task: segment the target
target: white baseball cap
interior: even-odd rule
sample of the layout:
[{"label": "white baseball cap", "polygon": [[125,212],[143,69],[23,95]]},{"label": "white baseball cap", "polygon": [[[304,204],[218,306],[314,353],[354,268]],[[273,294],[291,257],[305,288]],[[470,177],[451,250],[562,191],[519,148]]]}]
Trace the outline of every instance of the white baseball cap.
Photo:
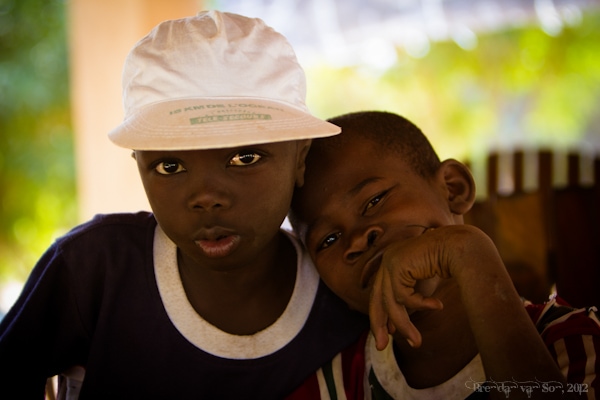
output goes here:
[{"label": "white baseball cap", "polygon": [[332,136],[340,132],[340,128],[311,115],[305,104],[306,90],[305,74],[286,38],[266,25],[262,20],[219,11],[206,11],[192,17],[162,22],[136,44],[126,59],[123,72],[124,121],[109,133],[109,138],[119,146],[136,150],[185,150],[235,147],[245,145]]}]

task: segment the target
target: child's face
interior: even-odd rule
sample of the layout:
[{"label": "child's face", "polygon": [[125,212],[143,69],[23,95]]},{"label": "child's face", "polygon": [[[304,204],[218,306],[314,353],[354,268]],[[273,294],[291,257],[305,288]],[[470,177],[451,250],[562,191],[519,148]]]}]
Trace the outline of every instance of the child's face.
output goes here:
[{"label": "child's face", "polygon": [[448,204],[446,186],[435,176],[428,180],[412,171],[399,156],[387,151],[380,151],[369,141],[362,139],[352,139],[344,148],[310,158],[307,165],[305,184],[294,200],[294,208],[300,223],[299,233],[316,265],[322,278],[334,292],[355,309],[367,313],[370,292],[375,274],[380,265],[382,253],[389,244],[424,233],[427,228],[453,224],[454,220]]},{"label": "child's face", "polygon": [[302,183],[304,168],[304,160],[310,141],[292,141],[224,149],[185,151],[136,151],[135,156],[148,199],[157,220],[163,230],[185,255],[200,265],[221,270],[231,269],[261,261],[272,255],[268,252],[289,209],[295,183]]}]

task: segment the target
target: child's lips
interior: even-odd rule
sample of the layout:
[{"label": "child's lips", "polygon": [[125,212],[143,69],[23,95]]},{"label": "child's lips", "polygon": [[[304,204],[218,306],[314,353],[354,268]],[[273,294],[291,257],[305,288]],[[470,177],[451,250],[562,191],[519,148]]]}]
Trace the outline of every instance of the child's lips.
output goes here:
[{"label": "child's lips", "polygon": [[366,262],[363,268],[361,275],[360,284],[363,289],[367,288],[371,283],[375,275],[379,269],[382,261],[383,252],[380,252]]},{"label": "child's lips", "polygon": [[219,235],[214,238],[199,239],[195,241],[195,243],[205,256],[212,258],[217,258],[224,257],[232,253],[238,246],[240,242],[240,236],[235,234],[222,234],[224,235]]}]

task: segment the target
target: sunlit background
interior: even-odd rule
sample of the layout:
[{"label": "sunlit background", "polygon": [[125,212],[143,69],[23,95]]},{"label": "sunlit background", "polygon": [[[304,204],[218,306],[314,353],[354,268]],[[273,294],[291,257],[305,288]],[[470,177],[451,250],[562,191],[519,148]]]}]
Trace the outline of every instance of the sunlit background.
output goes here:
[{"label": "sunlit background", "polygon": [[[308,76],[308,104],[313,113],[323,118],[351,111],[370,109],[388,110],[404,115],[422,128],[443,158],[451,157],[470,162],[479,183],[482,179],[477,169],[488,152],[495,149],[548,148],[558,153],[570,150],[596,154],[600,148],[600,1],[568,0],[309,0],[196,1],[198,8],[214,8],[260,17],[290,39]],[[82,213],[82,182],[93,185],[82,178],[76,154],[76,129],[73,120],[73,82],[70,63],[69,8],[77,1],[51,0],[0,0],[0,315],[7,310],[37,259],[56,237],[94,213],[107,211],[93,206]],[[101,158],[92,167],[101,173],[113,160]],[[120,106],[121,99],[116,92],[111,106]],[[111,29],[111,21],[105,21],[106,29]]]}]

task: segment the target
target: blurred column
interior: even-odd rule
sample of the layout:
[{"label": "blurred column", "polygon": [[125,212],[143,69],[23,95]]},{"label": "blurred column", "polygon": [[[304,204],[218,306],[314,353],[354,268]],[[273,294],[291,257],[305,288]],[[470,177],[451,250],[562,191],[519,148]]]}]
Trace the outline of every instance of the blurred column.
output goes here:
[{"label": "blurred column", "polygon": [[203,0],[176,0],[172,1],[156,0],[70,0],[69,5],[69,31],[71,66],[71,96],[78,180],[78,191],[81,220],[86,220],[98,213],[150,210],[130,150],[118,148],[107,137],[107,133],[122,121],[121,74],[125,57],[133,45],[160,21],[192,15],[203,9]]}]

